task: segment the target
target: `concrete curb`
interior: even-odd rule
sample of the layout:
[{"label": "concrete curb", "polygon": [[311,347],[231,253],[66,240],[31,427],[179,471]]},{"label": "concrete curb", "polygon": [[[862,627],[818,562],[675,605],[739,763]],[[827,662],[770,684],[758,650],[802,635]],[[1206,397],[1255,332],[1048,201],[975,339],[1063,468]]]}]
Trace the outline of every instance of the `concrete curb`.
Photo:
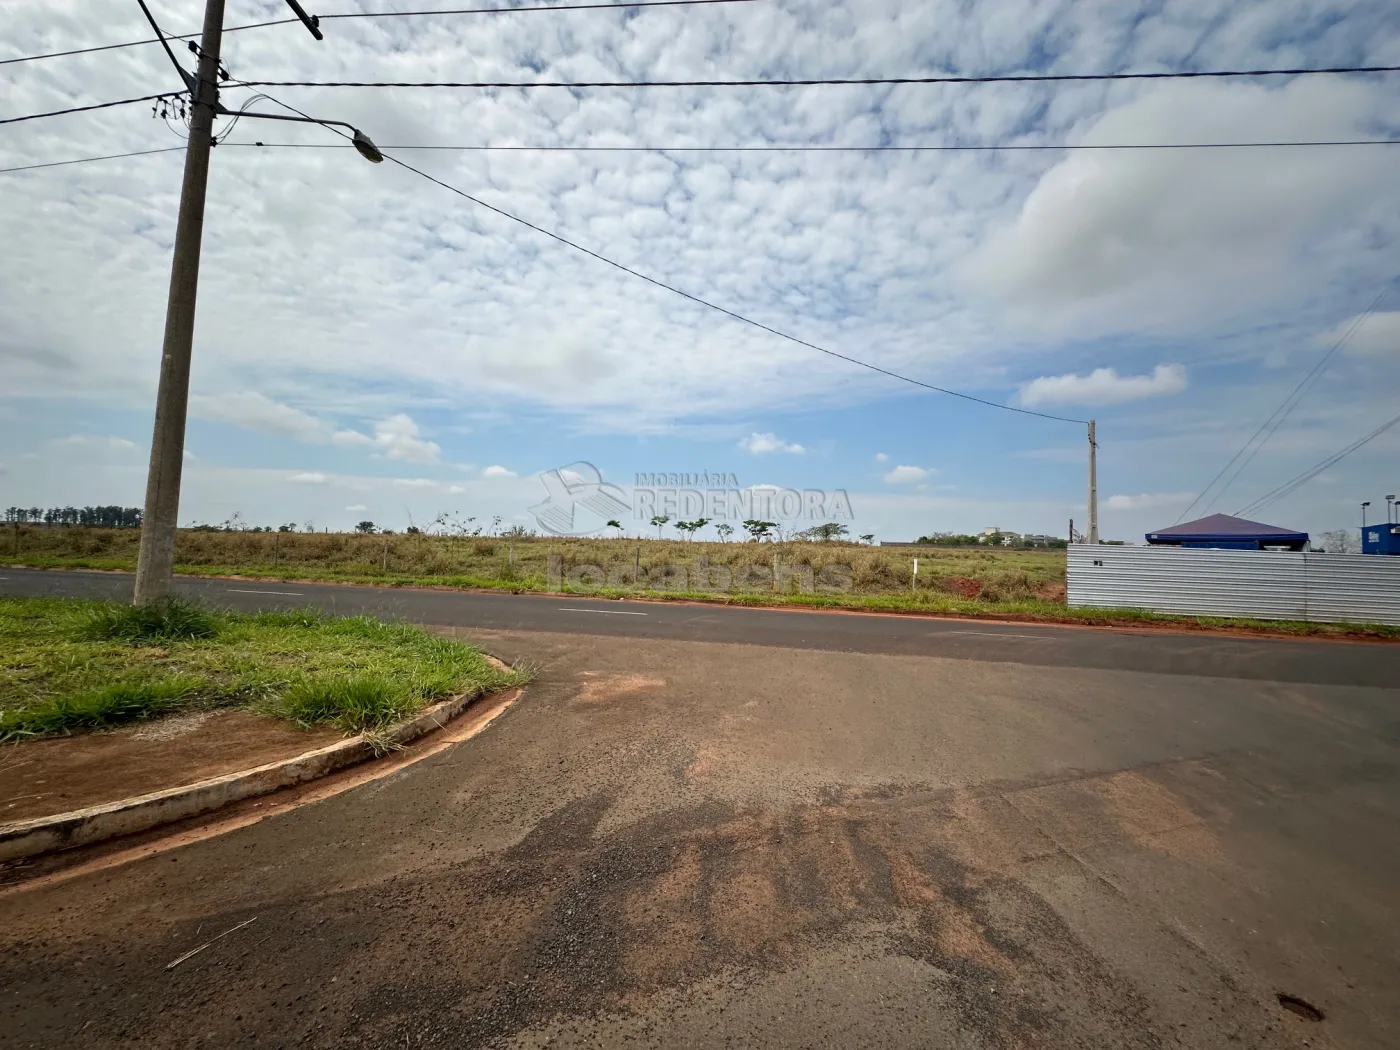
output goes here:
[{"label": "concrete curb", "polygon": [[228,804],[309,781],[382,754],[384,745],[400,746],[443,726],[485,693],[481,688],[435,703],[413,717],[372,736],[362,734],[294,757],[191,784],[46,817],[0,825],[0,863],[138,832],[166,823],[209,812]]}]

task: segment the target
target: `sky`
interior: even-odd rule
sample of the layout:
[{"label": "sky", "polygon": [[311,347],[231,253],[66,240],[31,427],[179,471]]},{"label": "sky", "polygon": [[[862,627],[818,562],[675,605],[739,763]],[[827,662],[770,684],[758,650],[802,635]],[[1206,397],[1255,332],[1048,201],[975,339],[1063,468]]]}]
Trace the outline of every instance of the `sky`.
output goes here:
[{"label": "sky", "polygon": [[[1399,74],[1201,80],[960,85],[557,89],[267,88],[280,102],[361,128],[388,153],[488,204],[662,282],[819,347],[1030,415],[951,397],[868,370],[736,320],[615,268],[392,164],[369,165],[323,127],[220,118],[209,180],[180,521],[404,528],[446,515],[535,528],[550,471],[584,462],[634,506],[637,474],[708,472],[750,486],[848,493],[851,532],[888,540],[997,527],[1062,536],[1086,520],[1086,427],[1097,420],[1101,534],[1130,541],[1171,524],[1344,333],[1352,335],[1270,439],[1222,493],[1191,512],[1236,512],[1395,415],[1400,369],[1400,146],[1144,150],[704,152],[696,147],[1151,144],[1400,138]],[[226,34],[223,60],[235,80],[778,79],[1400,65],[1400,9],[1385,0],[1078,0],[761,0],[704,6],[325,21],[323,43],[295,23]],[[0,507],[142,503],[183,157],[180,151],[0,175]],[[174,90],[179,80],[159,46],[0,65],[0,118]],[[185,128],[142,104],[0,126],[0,168],[180,146]],[[1311,532],[1359,524],[1360,504],[1400,490],[1399,426],[1252,517]],[[1,59],[150,37],[137,5],[126,0],[6,0]],[[338,0],[314,13],[460,7],[449,0]],[[151,10],[169,33],[197,30],[201,3],[155,0]],[[227,0],[226,26],[285,17],[280,1]],[[427,146],[646,146],[642,151],[414,150]],[[255,90],[226,87],[224,105],[243,107]]]}]

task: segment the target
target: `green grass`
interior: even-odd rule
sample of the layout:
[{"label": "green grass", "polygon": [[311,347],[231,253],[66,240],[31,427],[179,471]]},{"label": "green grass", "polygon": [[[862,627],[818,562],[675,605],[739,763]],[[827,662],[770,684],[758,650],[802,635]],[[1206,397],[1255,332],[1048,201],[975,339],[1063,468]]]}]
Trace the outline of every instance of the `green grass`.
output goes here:
[{"label": "green grass", "polygon": [[106,728],[184,710],[240,707],[292,720],[303,727],[327,723],[350,733],[380,729],[443,697],[476,688],[494,689],[521,683],[523,675],[499,669],[475,649],[406,624],[390,624],[366,617],[334,618],[309,610],[240,616],[174,601],[150,610],[66,599],[0,597],[0,741]]}]

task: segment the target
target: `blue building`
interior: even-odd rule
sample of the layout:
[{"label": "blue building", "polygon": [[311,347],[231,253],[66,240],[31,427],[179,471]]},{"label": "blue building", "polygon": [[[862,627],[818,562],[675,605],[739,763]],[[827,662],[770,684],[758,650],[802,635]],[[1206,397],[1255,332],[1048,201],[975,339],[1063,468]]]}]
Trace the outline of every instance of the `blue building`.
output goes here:
[{"label": "blue building", "polygon": [[1400,524],[1383,523],[1369,526],[1362,530],[1362,554],[1389,555],[1400,555]]},{"label": "blue building", "polygon": [[1191,549],[1207,548],[1241,550],[1281,549],[1295,551],[1305,551],[1309,538],[1308,534],[1239,518],[1224,514],[1216,514],[1148,534],[1144,537],[1149,545],[1168,545]]}]

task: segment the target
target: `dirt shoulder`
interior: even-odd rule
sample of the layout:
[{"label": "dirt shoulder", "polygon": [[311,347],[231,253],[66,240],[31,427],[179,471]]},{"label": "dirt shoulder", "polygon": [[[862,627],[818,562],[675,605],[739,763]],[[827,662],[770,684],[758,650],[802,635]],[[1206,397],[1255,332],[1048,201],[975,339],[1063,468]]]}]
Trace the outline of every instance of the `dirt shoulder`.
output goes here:
[{"label": "dirt shoulder", "polygon": [[300,728],[286,721],[236,709],[192,712],[110,731],[23,741],[0,748],[0,825],[43,817],[177,787],[288,758],[343,739],[343,734],[333,727]]}]

